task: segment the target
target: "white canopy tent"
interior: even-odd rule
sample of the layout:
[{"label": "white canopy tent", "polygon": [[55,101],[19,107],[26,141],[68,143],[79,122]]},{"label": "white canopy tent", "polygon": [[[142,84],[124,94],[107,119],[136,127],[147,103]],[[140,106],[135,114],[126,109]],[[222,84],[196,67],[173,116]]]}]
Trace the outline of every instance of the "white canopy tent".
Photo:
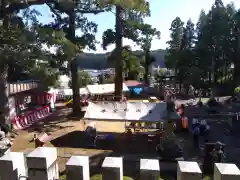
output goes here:
[{"label": "white canopy tent", "polygon": [[[90,94],[99,95],[107,94],[111,94],[114,93],[115,89],[115,85],[113,84],[97,84],[95,85],[87,85],[87,89]],[[128,87],[123,83],[123,92],[125,92],[129,91]]]},{"label": "white canopy tent", "polygon": [[[72,96],[73,94],[72,89],[68,88],[66,89],[55,89],[57,95],[58,94],[69,96]],[[89,94],[88,90],[85,86],[85,88],[80,88],[79,91],[80,95],[85,95]]]},{"label": "white canopy tent", "polygon": [[[84,118],[90,120],[115,121],[123,121],[142,122],[159,122],[165,120],[167,116],[167,112],[166,110],[167,106],[166,103],[154,103],[134,102],[100,102],[96,103],[90,103],[88,107],[87,108]],[[177,116],[176,119],[178,118]]]}]

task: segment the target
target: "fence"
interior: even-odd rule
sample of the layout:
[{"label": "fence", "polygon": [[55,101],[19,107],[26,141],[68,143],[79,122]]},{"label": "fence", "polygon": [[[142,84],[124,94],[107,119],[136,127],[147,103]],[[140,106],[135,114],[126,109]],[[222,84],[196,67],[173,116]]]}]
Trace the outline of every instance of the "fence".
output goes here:
[{"label": "fence", "polygon": [[71,95],[57,94],[56,97],[56,101],[66,101],[72,99],[72,95]]},{"label": "fence", "polygon": [[[40,147],[25,155],[21,152],[10,152],[4,156],[0,158],[0,180],[17,180],[21,179],[36,180],[58,180],[59,178],[57,159],[57,148]],[[90,180],[89,160],[89,156],[72,156],[68,161],[66,165],[66,176],[67,180]],[[102,167],[102,176],[103,180],[123,180],[123,161],[122,157],[106,157],[103,162]],[[202,180],[202,173],[197,163],[195,162],[179,161],[177,171],[177,180]],[[160,168],[158,159],[140,159],[140,180],[159,180],[160,172]],[[235,180],[240,179],[240,171],[235,164],[218,164],[218,163],[214,165],[214,180]]]},{"label": "fence", "polygon": [[23,129],[28,127],[34,123],[41,120],[45,118],[51,114],[50,110],[50,106],[45,106],[40,108],[29,112],[28,113],[15,118],[15,119],[11,121],[12,124],[14,129]]},{"label": "fence", "polygon": [[10,95],[13,94],[14,94],[25,91],[37,88],[38,87],[38,83],[34,81],[27,81],[29,82],[23,81],[18,81],[20,82],[12,83],[8,84],[8,90]]}]

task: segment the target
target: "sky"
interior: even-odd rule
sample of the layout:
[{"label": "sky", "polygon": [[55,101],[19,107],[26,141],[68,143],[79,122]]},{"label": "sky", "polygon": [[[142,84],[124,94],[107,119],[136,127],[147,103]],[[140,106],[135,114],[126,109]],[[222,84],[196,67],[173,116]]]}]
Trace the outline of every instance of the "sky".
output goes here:
[{"label": "sky", "polygon": [[[169,40],[170,31],[169,30],[171,23],[178,15],[184,23],[190,18],[195,24],[197,22],[201,10],[203,9],[208,12],[215,0],[154,0],[148,0],[150,3],[151,17],[145,18],[145,22],[152,25],[156,29],[161,32],[161,36],[160,40],[154,39],[152,43],[152,50],[161,49],[165,49],[167,46],[166,42]],[[91,51],[86,48],[85,52],[98,53],[102,53],[107,52],[102,49],[101,44],[102,35],[104,31],[110,28],[114,29],[115,21],[114,15],[111,11],[107,13],[104,13],[96,15],[89,15],[87,16],[89,20],[94,22],[98,24],[98,31],[96,35],[96,38],[100,43],[96,45],[97,47],[97,51]],[[41,11],[42,15],[39,20],[44,23],[51,21],[51,15],[49,9],[45,6],[38,6],[37,9]],[[140,49],[130,40],[124,38],[123,44],[132,46],[132,50]],[[234,2],[236,9],[240,8],[240,0],[223,0],[225,5],[231,2]],[[115,45],[112,45],[108,47],[107,51],[110,51],[114,49]],[[81,33],[78,30],[77,33]]]}]

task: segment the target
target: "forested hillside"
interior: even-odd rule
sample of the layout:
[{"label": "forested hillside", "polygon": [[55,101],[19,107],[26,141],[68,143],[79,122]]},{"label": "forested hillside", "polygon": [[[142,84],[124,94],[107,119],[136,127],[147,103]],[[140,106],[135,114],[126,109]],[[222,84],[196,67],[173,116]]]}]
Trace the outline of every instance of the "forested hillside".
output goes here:
[{"label": "forested hillside", "polygon": [[[89,69],[102,69],[110,67],[106,60],[110,53],[102,54],[101,54],[86,53],[79,57],[78,56],[79,66],[80,68]],[[159,66],[163,68],[165,67],[164,60],[165,50],[160,49],[151,52],[154,57],[156,58],[156,63],[155,61],[154,65]]]}]

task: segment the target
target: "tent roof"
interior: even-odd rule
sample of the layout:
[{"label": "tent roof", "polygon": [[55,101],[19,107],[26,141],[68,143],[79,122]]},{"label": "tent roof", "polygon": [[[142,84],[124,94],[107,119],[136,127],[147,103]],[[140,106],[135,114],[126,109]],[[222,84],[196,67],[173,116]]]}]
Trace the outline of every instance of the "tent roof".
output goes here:
[{"label": "tent roof", "polygon": [[[90,94],[110,94],[114,93],[115,89],[115,85],[113,84],[97,84],[95,85],[87,85],[87,88]],[[123,90],[124,92],[129,91],[126,85],[123,82]]]},{"label": "tent roof", "polygon": [[142,87],[147,86],[145,83],[134,80],[128,80],[123,82],[125,83],[123,84],[126,84],[126,86],[131,87]]},{"label": "tent roof", "polygon": [[100,102],[96,103],[90,103],[86,111],[84,118],[86,119],[99,120],[103,120],[128,121],[132,121],[153,122],[157,122],[161,121],[166,120],[178,119],[180,117],[175,113],[170,113],[172,114],[167,113],[166,108],[166,103],[156,103],[134,102],[127,102],[123,103],[119,102]]},{"label": "tent roof", "polygon": [[[69,89],[55,89],[56,93],[59,94],[67,95],[72,96],[73,94],[72,89],[68,88]],[[85,86],[85,88],[81,88],[79,89],[80,95],[85,94],[89,94],[88,90]]]}]

